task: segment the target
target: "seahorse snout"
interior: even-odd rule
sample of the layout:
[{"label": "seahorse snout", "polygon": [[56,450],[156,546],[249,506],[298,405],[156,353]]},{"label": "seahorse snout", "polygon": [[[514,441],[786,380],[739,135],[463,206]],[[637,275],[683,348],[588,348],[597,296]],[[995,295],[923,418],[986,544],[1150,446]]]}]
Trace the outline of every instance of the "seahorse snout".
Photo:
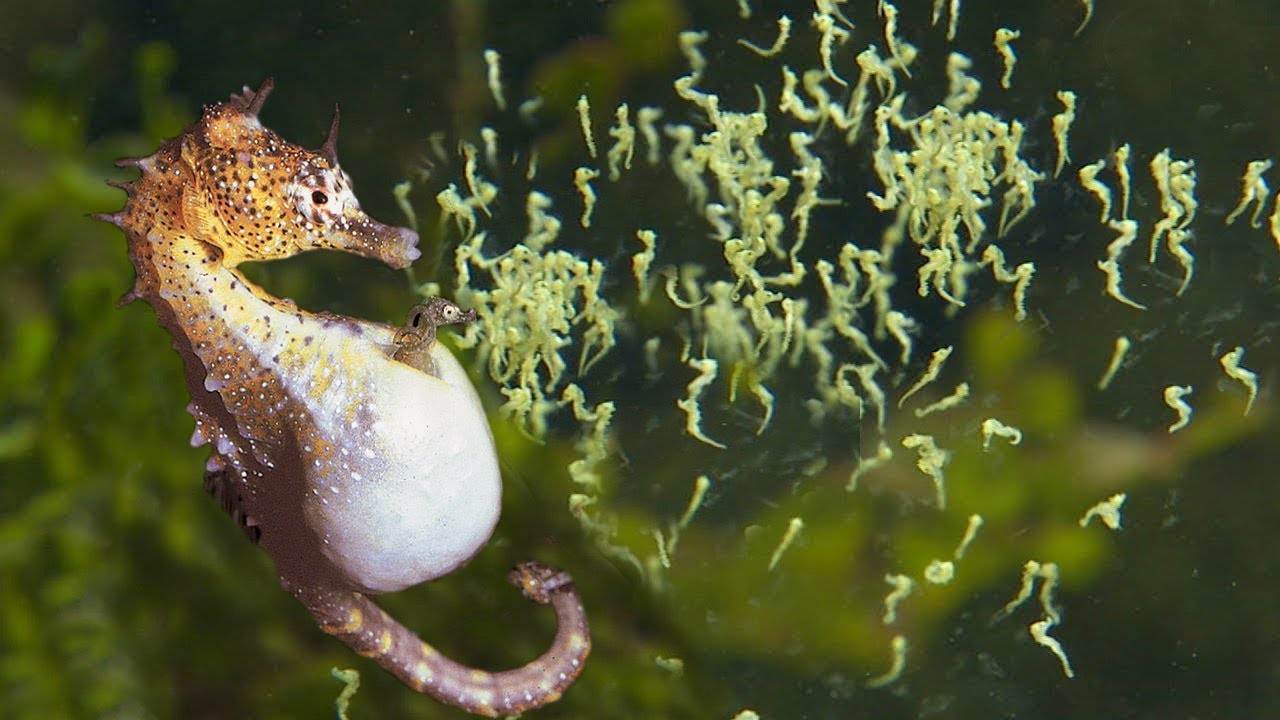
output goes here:
[{"label": "seahorse snout", "polygon": [[329,231],[324,233],[316,232],[300,244],[302,249],[323,248],[345,251],[378,260],[396,269],[406,268],[422,255],[417,246],[420,236],[411,229],[383,224],[367,216],[358,208],[336,221],[318,229]]}]

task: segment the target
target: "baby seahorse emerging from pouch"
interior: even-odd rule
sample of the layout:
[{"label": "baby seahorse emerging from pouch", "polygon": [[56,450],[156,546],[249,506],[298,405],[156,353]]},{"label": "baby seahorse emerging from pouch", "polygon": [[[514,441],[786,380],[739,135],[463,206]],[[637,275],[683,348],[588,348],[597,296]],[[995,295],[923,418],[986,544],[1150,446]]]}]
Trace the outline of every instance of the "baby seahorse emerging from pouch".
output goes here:
[{"label": "baby seahorse emerging from pouch", "polygon": [[521,668],[495,673],[469,668],[445,657],[379,609],[367,595],[398,590],[450,573],[470,559],[489,539],[499,516],[501,488],[494,441],[475,390],[450,350],[435,340],[438,325],[472,322],[476,316],[439,297],[415,307],[403,329],[336,315],[308,313],[248,282],[236,268],[240,262],[287,257],[312,248],[338,249],[378,259],[398,269],[419,257],[415,232],[378,223],[362,212],[336,156],[337,114],[324,144],[315,152],[287,143],[257,119],[272,84],[270,80],[205,110],[201,119],[146,158],[119,161],[141,169],[141,178],[122,186],[129,196],[123,211],[99,216],[123,229],[138,279],[122,303],[141,298],[151,305],[182,357],[196,426],[192,444],[213,444],[204,485],[274,561],[284,587],[305,605],[324,630],[377,662],[412,688],[472,712],[492,716],[518,713],[554,701],[576,678],[590,649],[589,626],[569,575],[536,563],[522,563],[510,576],[527,597],[556,609],[557,636],[547,653]]}]

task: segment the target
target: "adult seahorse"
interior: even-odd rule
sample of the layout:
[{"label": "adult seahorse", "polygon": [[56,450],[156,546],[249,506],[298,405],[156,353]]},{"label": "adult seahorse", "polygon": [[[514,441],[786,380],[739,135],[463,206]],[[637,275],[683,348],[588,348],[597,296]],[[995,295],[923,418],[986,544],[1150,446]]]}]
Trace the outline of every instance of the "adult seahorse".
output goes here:
[{"label": "adult seahorse", "polygon": [[182,357],[196,425],[193,443],[213,445],[204,484],[244,529],[274,560],[283,585],[303,603],[323,628],[415,689],[472,712],[492,716],[516,713],[554,701],[577,676],[591,647],[585,615],[569,575],[534,563],[523,563],[511,575],[529,598],[555,607],[558,634],[546,654],[520,668],[495,674],[466,667],[443,656],[375,606],[367,594],[396,591],[449,573],[470,559],[488,540],[499,516],[501,487],[492,435],[474,389],[453,355],[435,339],[436,325],[475,319],[440,298],[417,307],[404,329],[340,316],[310,313],[251,284],[235,267],[244,261],[287,257],[312,248],[332,248],[371,257],[401,269],[418,257],[415,232],[378,223],[362,212],[336,156],[337,114],[324,144],[315,152],[288,143],[260,123],[258,115],[273,85],[269,78],[261,87],[205,109],[201,119],[146,158],[119,161],[141,169],[141,178],[121,186],[130,196],[121,212],[99,216],[123,229],[138,279],[121,302],[143,299],[151,305]]}]

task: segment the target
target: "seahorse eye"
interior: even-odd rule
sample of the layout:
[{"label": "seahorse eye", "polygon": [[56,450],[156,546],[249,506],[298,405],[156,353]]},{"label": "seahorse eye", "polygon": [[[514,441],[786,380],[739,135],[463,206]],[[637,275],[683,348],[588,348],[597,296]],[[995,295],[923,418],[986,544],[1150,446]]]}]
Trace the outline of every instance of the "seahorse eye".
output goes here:
[{"label": "seahorse eye", "polygon": [[312,202],[318,205],[322,205],[326,203],[328,199],[326,194],[318,190],[313,192],[311,196]]}]

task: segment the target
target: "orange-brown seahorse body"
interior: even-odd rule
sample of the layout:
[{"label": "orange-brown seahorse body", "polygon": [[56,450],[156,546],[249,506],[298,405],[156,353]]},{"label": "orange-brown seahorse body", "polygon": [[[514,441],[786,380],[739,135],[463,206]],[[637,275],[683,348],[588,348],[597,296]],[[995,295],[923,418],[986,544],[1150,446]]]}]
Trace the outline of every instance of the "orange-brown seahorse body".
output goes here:
[{"label": "orange-brown seahorse body", "polygon": [[365,595],[394,591],[447,574],[467,561],[488,541],[499,515],[501,487],[493,440],[477,395],[455,357],[435,339],[436,325],[475,319],[439,298],[416,308],[405,328],[299,309],[248,282],[236,268],[239,262],[287,257],[312,248],[333,248],[371,257],[401,269],[418,257],[416,233],[376,222],[363,213],[336,158],[337,115],[318,152],[292,145],[261,125],[257,116],[272,86],[270,81],[205,110],[201,119],[146,158],[120,161],[141,169],[141,178],[122,186],[130,195],[123,211],[99,217],[123,228],[138,279],[122,302],[141,298],[151,305],[183,358],[196,428],[192,443],[213,445],[204,484],[274,561],[284,587],[301,600],[324,628],[416,689],[470,711],[491,716],[515,713],[554,701],[576,677],[591,646],[585,616],[568,574],[533,563],[521,564],[511,578],[529,597],[556,609],[559,627],[551,649],[526,666],[497,674],[476,670],[449,660],[377,608]]}]

